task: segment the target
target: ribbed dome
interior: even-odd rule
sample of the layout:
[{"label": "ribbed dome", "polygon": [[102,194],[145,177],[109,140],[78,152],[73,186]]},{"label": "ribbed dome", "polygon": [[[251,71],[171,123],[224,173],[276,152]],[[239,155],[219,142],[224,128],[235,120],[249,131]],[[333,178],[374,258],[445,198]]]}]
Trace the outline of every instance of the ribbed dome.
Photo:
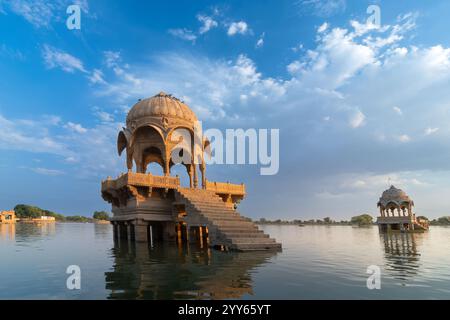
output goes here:
[{"label": "ribbed dome", "polygon": [[127,118],[127,124],[141,119],[145,117],[155,117],[157,116],[169,118],[176,118],[190,122],[196,122],[197,118],[192,110],[188,106],[178,99],[161,91],[160,93],[152,97],[140,101],[133,106],[129,112]]},{"label": "ribbed dome", "polygon": [[394,202],[395,203],[400,204],[404,202],[413,202],[410,198],[403,190],[399,189],[392,185],[391,187],[383,192],[379,202],[379,204],[385,205],[390,202]]}]

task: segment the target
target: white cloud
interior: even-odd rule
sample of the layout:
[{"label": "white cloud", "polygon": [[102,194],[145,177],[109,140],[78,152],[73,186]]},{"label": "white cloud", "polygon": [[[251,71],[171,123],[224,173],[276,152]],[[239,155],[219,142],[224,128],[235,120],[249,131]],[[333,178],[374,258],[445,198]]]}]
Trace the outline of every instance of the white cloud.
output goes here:
[{"label": "white cloud", "polygon": [[326,31],[328,28],[328,23],[326,22],[324,23],[320,26],[319,27],[317,31],[318,33],[322,33]]},{"label": "white cloud", "polygon": [[42,56],[47,67],[47,68],[51,69],[55,68],[59,68],[66,72],[72,73],[76,71],[80,71],[84,73],[87,72],[81,60],[63,51],[48,45],[43,45]]},{"label": "white cloud", "polygon": [[202,25],[199,30],[199,34],[203,34],[218,26],[218,23],[211,17],[204,15],[197,15],[197,19],[202,23]]},{"label": "white cloud", "polygon": [[105,51],[103,52],[104,58],[104,62],[108,68],[112,68],[116,67],[121,60],[121,56],[120,52],[114,51]]},{"label": "white cloud", "polygon": [[30,1],[22,0],[17,0],[8,2],[10,10],[16,14],[21,16],[35,27],[48,27],[53,17],[54,4],[43,0]]},{"label": "white cloud", "polygon": [[431,135],[439,131],[439,128],[432,128],[430,127],[425,130],[425,135]]},{"label": "white cloud", "polygon": [[[0,115],[0,126],[3,130],[0,130],[0,149],[7,150],[18,150],[37,153],[47,153],[66,156],[71,154],[68,146],[54,138],[49,132],[49,129],[45,127],[46,123],[45,122],[39,121],[18,119],[12,120],[6,118]],[[50,123],[47,123],[49,125],[54,125]]]},{"label": "white cloud", "polygon": [[349,122],[349,125],[353,128],[358,128],[364,125],[365,123],[366,116],[360,111],[358,110],[351,118]]},{"label": "white cloud", "polygon": [[404,135],[399,135],[397,138],[399,141],[403,143],[410,142],[411,140],[410,136],[406,135],[408,134],[402,134]]},{"label": "white cloud", "polygon": [[87,129],[82,126],[81,124],[77,124],[72,122],[68,122],[64,127],[72,131],[82,134],[87,132]]},{"label": "white cloud", "polygon": [[102,122],[108,123],[109,122],[114,122],[114,117],[113,115],[109,113],[104,111],[97,107],[94,107],[93,110],[95,116]]},{"label": "white cloud", "polygon": [[399,115],[403,115],[403,114],[402,110],[398,107],[394,106],[396,107],[393,107],[394,112],[398,114]]},{"label": "white cloud", "polygon": [[264,41],[265,33],[262,33],[258,40],[257,41],[255,46],[257,47],[255,48],[260,48],[264,46]]},{"label": "white cloud", "polygon": [[287,66],[287,71],[291,74],[295,74],[299,71],[303,69],[301,68],[306,64],[299,62],[301,61],[294,61]]},{"label": "white cloud", "polygon": [[91,83],[96,84],[101,83],[105,83],[104,76],[102,71],[98,69],[94,69],[90,75],[88,77]]},{"label": "white cloud", "polygon": [[195,42],[195,41],[197,38],[193,31],[186,29],[182,28],[184,29],[169,29],[168,32],[173,36],[181,39],[187,41]]},{"label": "white cloud", "polygon": [[227,33],[229,36],[233,36],[237,34],[241,34],[244,35],[248,33],[249,29],[247,23],[243,21],[238,21],[240,22],[232,22],[229,26]]}]

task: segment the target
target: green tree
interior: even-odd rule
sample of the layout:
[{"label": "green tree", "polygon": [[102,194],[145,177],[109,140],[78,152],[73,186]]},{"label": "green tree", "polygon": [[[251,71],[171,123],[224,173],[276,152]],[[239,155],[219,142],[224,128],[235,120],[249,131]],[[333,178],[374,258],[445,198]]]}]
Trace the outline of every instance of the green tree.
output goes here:
[{"label": "green tree", "polygon": [[440,225],[450,225],[450,217],[448,216],[444,216],[439,218],[438,217],[437,223]]},{"label": "green tree", "polygon": [[65,217],[63,215],[52,212],[48,210],[45,210],[35,206],[20,204],[15,206],[14,210],[16,214],[17,217],[23,219],[29,219],[38,218],[42,216],[48,216],[55,217],[56,220],[61,221],[65,220]]},{"label": "green tree", "polygon": [[330,217],[325,217],[323,220],[325,224],[331,224],[332,222],[332,221]]},{"label": "green tree", "polygon": [[355,216],[351,218],[351,222],[352,224],[356,224],[360,226],[365,226],[372,225],[373,223],[373,217],[367,214],[362,214],[364,215]]},{"label": "green tree", "polygon": [[84,216],[75,215],[77,216],[67,216],[66,219],[67,222],[80,222],[84,223],[88,222],[92,222],[92,219]]},{"label": "green tree", "polygon": [[93,214],[93,218],[97,220],[108,220],[109,218],[109,214],[107,212],[103,211],[95,211]]}]

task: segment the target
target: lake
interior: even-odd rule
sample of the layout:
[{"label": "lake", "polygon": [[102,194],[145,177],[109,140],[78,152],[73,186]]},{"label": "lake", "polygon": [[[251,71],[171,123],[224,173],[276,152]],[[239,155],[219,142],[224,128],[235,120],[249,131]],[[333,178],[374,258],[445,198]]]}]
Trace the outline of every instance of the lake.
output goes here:
[{"label": "lake", "polygon": [[[402,234],[380,235],[376,227],[358,228],[347,226],[280,226],[268,225],[259,227],[283,244],[282,252],[266,252],[232,253],[199,248],[195,246],[186,247],[158,244],[151,248],[146,244],[130,245],[126,242],[114,244],[111,225],[96,224],[59,223],[42,225],[19,223],[15,225],[0,225],[0,299],[225,299],[229,298],[250,299],[450,299],[450,227],[431,227],[429,232],[421,234]],[[68,290],[66,286],[66,268],[71,265],[78,265],[81,270],[81,290]],[[369,290],[366,285],[367,267],[373,265],[379,266],[381,271],[381,290]]]}]

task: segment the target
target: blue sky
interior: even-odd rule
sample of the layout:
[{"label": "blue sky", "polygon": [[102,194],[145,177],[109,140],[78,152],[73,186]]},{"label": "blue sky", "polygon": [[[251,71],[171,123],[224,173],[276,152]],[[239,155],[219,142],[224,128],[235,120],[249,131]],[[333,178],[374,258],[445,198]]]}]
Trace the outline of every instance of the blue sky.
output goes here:
[{"label": "blue sky", "polygon": [[[348,1],[344,0],[240,1],[215,2],[205,1],[51,1],[0,1],[0,208],[9,209],[19,203],[33,204],[62,213],[90,215],[94,210],[110,208],[99,196],[100,179],[125,171],[125,160],[116,155],[115,140],[129,108],[139,99],[151,96],[162,90],[184,99],[198,115],[205,128],[280,128],[280,172],[274,176],[260,176],[258,166],[209,166],[206,176],[211,180],[245,182],[250,193],[239,211],[253,218],[319,218],[330,216],[339,219],[366,212],[377,215],[376,203],[381,192],[388,187],[388,180],[407,191],[415,200],[417,213],[433,217],[450,214],[450,203],[445,199],[450,190],[450,90],[450,38],[448,18],[450,1]],[[81,30],[67,30],[66,7],[76,2],[82,7]],[[380,5],[382,26],[374,28],[367,21],[366,8],[372,4]]]}]

